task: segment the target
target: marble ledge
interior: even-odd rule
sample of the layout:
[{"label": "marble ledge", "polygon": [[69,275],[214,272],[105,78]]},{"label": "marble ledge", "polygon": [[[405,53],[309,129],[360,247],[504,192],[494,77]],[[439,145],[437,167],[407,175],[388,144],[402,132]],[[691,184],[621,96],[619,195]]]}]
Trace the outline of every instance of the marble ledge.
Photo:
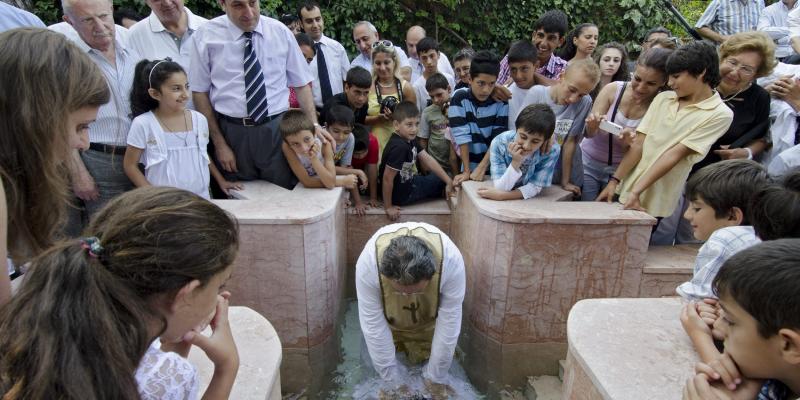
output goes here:
[{"label": "marble ledge", "polygon": [[241,224],[280,225],[287,224],[310,224],[321,220],[332,215],[340,203],[343,191],[339,186],[333,189],[309,189],[299,184],[291,191],[266,181],[248,181],[243,183],[245,187],[243,191],[232,191],[233,200],[211,200],[217,205],[234,215]]},{"label": "marble ledge", "polygon": [[[693,375],[693,368],[698,359],[690,340],[683,330],[679,318],[682,302],[676,298],[655,299],[592,299],[579,301],[570,311],[567,327],[569,359],[566,375],[585,375],[582,382],[575,382],[565,376],[565,387],[564,398],[574,399],[578,398],[616,400],[639,399],[668,400],[681,398],[681,392],[686,380]],[[596,396],[581,396],[580,392],[586,392],[586,386],[593,386]]]},{"label": "marble ledge", "polygon": [[[454,206],[449,201],[442,198],[440,199],[429,199],[405,206],[401,206],[401,215],[450,215]],[[370,207],[366,210],[365,215],[385,215],[385,211],[383,207],[374,208]],[[347,214],[358,217],[353,207],[347,207]],[[363,197],[362,200],[366,204],[368,200],[368,197]],[[387,220],[386,224],[392,223]]]},{"label": "marble ledge", "polygon": [[461,201],[472,201],[480,214],[496,220],[512,223],[539,224],[545,223],[554,224],[593,225],[652,225],[656,224],[656,219],[643,212],[622,209],[622,205],[618,203],[566,201],[571,195],[567,192],[555,186],[547,187],[536,198],[524,200],[497,201],[481,198],[477,193],[478,188],[485,187],[491,187],[491,181],[480,182],[469,181],[462,183]]},{"label": "marble ledge", "polygon": [[666,246],[650,246],[646,256],[643,272],[647,274],[692,274],[694,265],[701,244],[682,244],[684,245]]}]

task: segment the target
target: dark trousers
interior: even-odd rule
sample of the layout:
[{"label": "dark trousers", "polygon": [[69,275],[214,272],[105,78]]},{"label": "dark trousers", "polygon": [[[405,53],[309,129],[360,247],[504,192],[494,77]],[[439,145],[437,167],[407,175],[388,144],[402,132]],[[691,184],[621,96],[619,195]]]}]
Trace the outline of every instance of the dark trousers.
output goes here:
[{"label": "dark trousers", "polygon": [[281,146],[283,141],[278,128],[281,117],[277,117],[271,121],[257,126],[244,126],[233,123],[223,118],[219,119],[218,123],[228,145],[235,155],[238,172],[234,173],[223,170],[215,156],[215,163],[227,180],[265,180],[288,189],[293,189],[298,181],[292,172],[283,154]]},{"label": "dark trousers", "polygon": [[398,197],[393,193],[392,203],[399,206],[407,205],[424,199],[441,197],[444,189],[446,185],[439,177],[433,174],[427,175],[415,175],[412,179],[412,184],[413,188],[407,197],[403,199]]},{"label": "dark trousers", "polygon": [[125,173],[123,167],[124,155],[110,154],[92,150],[81,151],[82,160],[89,173],[93,178],[98,189],[99,197],[92,201],[84,201],[75,197],[73,206],[68,209],[68,225],[65,230],[66,234],[71,237],[78,236],[87,225],[92,216],[104,206],[109,201],[118,195],[135,188]]}]

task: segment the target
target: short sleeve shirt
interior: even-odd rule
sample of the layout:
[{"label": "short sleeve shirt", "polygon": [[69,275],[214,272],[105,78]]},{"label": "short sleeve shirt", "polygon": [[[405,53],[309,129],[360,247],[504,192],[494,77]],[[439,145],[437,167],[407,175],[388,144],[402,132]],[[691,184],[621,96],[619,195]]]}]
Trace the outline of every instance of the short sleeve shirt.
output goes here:
[{"label": "short sleeve shirt", "polygon": [[621,202],[625,202],[634,185],[661,156],[665,152],[677,144],[681,144],[692,150],[692,154],[678,162],[675,166],[640,195],[640,202],[650,215],[657,217],[665,217],[672,214],[692,166],[704,158],[715,141],[726,132],[733,119],[733,113],[722,101],[717,91],[710,97],[698,103],[678,108],[678,98],[674,91],[667,91],[657,95],[637,128],[637,132],[646,135],[643,146],[641,159],[634,169],[623,181],[618,190]]},{"label": "short sleeve shirt", "polygon": [[416,140],[411,141],[407,141],[394,132],[388,142],[383,153],[379,170],[379,177],[382,177],[387,167],[397,171],[394,181],[392,198],[407,198],[412,191],[413,187],[412,182],[414,175],[418,174],[417,163],[417,156],[422,150]]},{"label": "short sleeve shirt", "polygon": [[420,126],[419,137],[424,139],[428,139],[428,145],[426,150],[446,171],[450,171],[449,162],[449,158],[452,145],[446,134],[449,129],[448,123],[448,119],[442,112],[441,107],[433,104],[424,109]]},{"label": "short sleeve shirt", "polygon": [[354,136],[351,132],[342,144],[336,144],[333,157],[335,165],[340,166],[350,166],[352,161],[352,157],[355,144],[355,140]]},{"label": "short sleeve shirt", "polygon": [[370,164],[374,165],[378,163],[379,159],[379,144],[377,138],[370,133],[369,135],[368,150],[365,156],[361,158],[353,157],[352,160],[352,167],[356,169],[364,169],[365,166]]}]

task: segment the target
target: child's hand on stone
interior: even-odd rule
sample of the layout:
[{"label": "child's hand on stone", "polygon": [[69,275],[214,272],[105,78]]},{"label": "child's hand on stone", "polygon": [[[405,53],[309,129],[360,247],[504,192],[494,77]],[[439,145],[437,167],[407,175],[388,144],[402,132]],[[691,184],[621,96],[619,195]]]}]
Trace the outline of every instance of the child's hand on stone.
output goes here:
[{"label": "child's hand on stone", "polygon": [[696,372],[708,375],[713,380],[721,380],[726,387],[731,390],[736,390],[738,386],[743,382],[743,377],[737,366],[733,360],[727,353],[723,353],[719,358],[709,363],[697,363],[695,367]]},{"label": "child's hand on stone", "polygon": [[687,334],[691,337],[698,335],[706,335],[711,336],[711,329],[707,324],[700,316],[698,312],[698,306],[696,302],[690,302],[684,306],[681,312],[680,319],[682,325]]},{"label": "child's hand on stone", "polygon": [[697,303],[697,310],[699,315],[703,320],[709,327],[713,327],[714,324],[719,317],[719,310],[716,299],[707,298],[702,301]]},{"label": "child's hand on stone", "polygon": [[349,175],[342,176],[342,182],[344,187],[348,189],[352,189],[356,187],[358,184],[358,177],[354,174],[347,174]]},{"label": "child's hand on stone", "polygon": [[683,400],[751,400],[757,397],[763,382],[755,380],[746,380],[734,391],[725,388],[716,384],[712,384],[713,378],[704,373],[698,373],[687,381],[683,391]]},{"label": "child's hand on stone", "polygon": [[368,179],[366,174],[361,170],[356,170],[357,179],[361,182],[358,189],[363,190],[367,189],[368,185]]},{"label": "child's hand on stone", "polygon": [[399,218],[400,214],[400,208],[396,206],[392,206],[392,207],[387,208],[386,207],[385,212],[387,216],[391,221],[395,221]]}]

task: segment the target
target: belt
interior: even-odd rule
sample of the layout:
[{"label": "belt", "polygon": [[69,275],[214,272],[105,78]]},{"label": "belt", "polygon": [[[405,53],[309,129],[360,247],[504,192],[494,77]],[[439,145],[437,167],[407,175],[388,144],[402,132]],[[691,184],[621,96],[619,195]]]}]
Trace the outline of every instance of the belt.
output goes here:
[{"label": "belt", "polygon": [[218,113],[220,118],[237,125],[246,126],[259,126],[267,123],[281,116],[284,113],[275,114],[271,116],[263,117],[261,121],[257,121],[252,118],[248,117],[233,117]]},{"label": "belt", "polygon": [[126,150],[126,146],[122,146],[110,145],[99,143],[90,143],[89,149],[92,150],[109,154],[124,155]]}]

